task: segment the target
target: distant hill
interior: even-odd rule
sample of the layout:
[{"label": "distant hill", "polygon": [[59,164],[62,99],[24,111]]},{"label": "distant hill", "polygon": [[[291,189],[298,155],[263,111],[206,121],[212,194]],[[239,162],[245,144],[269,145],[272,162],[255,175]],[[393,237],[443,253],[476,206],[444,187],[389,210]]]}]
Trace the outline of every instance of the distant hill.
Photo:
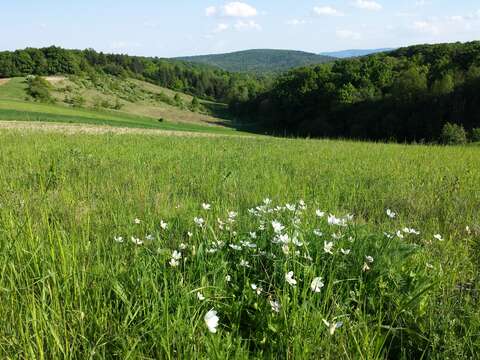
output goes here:
[{"label": "distant hill", "polygon": [[377,53],[393,51],[395,49],[391,48],[383,48],[379,49],[353,49],[334,52],[326,52],[320,53],[320,55],[325,56],[327,56],[337,58],[346,58],[359,57],[373,54]]},{"label": "distant hill", "polygon": [[265,73],[285,71],[294,68],[309,65],[325,63],[335,60],[334,57],[299,51],[259,49],[257,50],[251,50],[222,54],[184,57],[176,58],[177,60],[212,65],[227,71],[236,72]]}]

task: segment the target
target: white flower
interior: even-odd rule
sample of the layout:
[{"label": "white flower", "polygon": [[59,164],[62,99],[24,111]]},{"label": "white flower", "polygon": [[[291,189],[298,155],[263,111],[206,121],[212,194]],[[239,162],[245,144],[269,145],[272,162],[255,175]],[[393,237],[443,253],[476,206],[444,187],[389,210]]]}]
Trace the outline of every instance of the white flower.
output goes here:
[{"label": "white flower", "polygon": [[362,271],[365,272],[366,272],[370,270],[370,268],[366,262],[365,262],[362,268]]},{"label": "white flower", "polygon": [[256,239],[257,237],[257,236],[256,232],[250,232],[249,234],[252,239]]},{"label": "white flower", "polygon": [[179,266],[179,261],[175,260],[177,259],[172,258],[169,262],[170,266],[175,267]]},{"label": "white flower", "polygon": [[202,301],[205,300],[205,296],[200,292],[197,292],[197,295],[196,293],[198,300]]},{"label": "white flower", "polygon": [[266,205],[270,205],[272,202],[272,200],[268,198],[267,198],[263,200],[263,203]]},{"label": "white flower", "polygon": [[230,275],[226,275],[225,277],[225,281],[227,282],[231,282],[231,276]]},{"label": "white flower", "polygon": [[396,217],[396,213],[391,210],[392,209],[387,209],[386,212],[387,216],[391,218],[392,219],[394,219]]},{"label": "white flower", "polygon": [[204,226],[205,222],[206,221],[202,218],[195,217],[194,220],[194,222],[197,226],[202,227]]},{"label": "white flower", "polygon": [[333,322],[331,323],[324,319],[323,318],[323,323],[329,328],[329,332],[332,337],[337,329],[342,327],[343,326],[343,322]]},{"label": "white flower", "polygon": [[215,248],[209,248],[211,249],[207,249],[207,254],[212,254],[217,252],[219,250]]},{"label": "white flower", "polygon": [[135,220],[134,218],[134,223],[138,225],[139,224],[141,223],[141,220],[137,218]]},{"label": "white flower", "polygon": [[342,254],[347,255],[349,255],[351,251],[350,249],[345,249],[341,248],[340,250]]},{"label": "white flower", "polygon": [[275,220],[271,222],[273,229],[276,234],[281,234],[281,233],[285,228],[281,223]]},{"label": "white flower", "polygon": [[242,247],[238,245],[233,244],[229,244],[229,247],[233,249],[234,250],[238,251],[242,250]]},{"label": "white flower", "polygon": [[401,239],[405,238],[404,237],[404,236],[400,230],[399,229],[396,233],[397,237]]},{"label": "white flower", "polygon": [[231,220],[235,219],[237,216],[239,214],[233,211],[229,211],[228,214],[228,218]]},{"label": "white flower", "polygon": [[311,284],[311,290],[316,293],[319,293],[324,286],[325,285],[323,282],[321,277],[318,277],[314,278]]},{"label": "white flower", "polygon": [[469,226],[466,226],[465,230],[469,236],[470,234],[471,236],[471,230]]},{"label": "white flower", "polygon": [[325,216],[325,212],[324,212],[320,210],[316,210],[316,216],[320,218],[323,218]]},{"label": "white flower", "polygon": [[162,220],[161,219],[160,226],[163,230],[166,230],[168,228],[168,224]]},{"label": "white flower", "polygon": [[435,236],[434,234],[434,238],[440,241],[443,241],[444,240],[442,236],[440,234],[436,234]]},{"label": "white flower", "polygon": [[334,246],[333,242],[326,242],[325,240],[324,245],[324,252],[326,253],[333,254],[332,249],[333,251],[333,246]]},{"label": "white flower", "polygon": [[412,228],[405,227],[403,230],[404,233],[418,235],[420,234],[420,232]]},{"label": "white flower", "polygon": [[263,289],[264,288],[259,287],[255,284],[251,284],[252,291],[253,290],[258,294],[256,295],[260,295],[262,293]]},{"label": "white flower", "polygon": [[172,253],[172,259],[179,260],[182,258],[182,254],[176,250],[175,249]]},{"label": "white flower", "polygon": [[283,234],[285,235],[280,235],[278,238],[278,240],[280,243],[287,244],[291,242],[290,239],[289,235],[287,234]]},{"label": "white flower", "polygon": [[211,210],[211,205],[206,203],[203,203],[202,206],[203,209],[209,211],[207,210]]},{"label": "white flower", "polygon": [[290,252],[289,246],[288,244],[284,244],[283,246],[282,244],[282,250],[285,255],[288,255]]},{"label": "white flower", "polygon": [[240,241],[241,245],[245,247],[251,248],[252,249],[257,248],[257,244],[247,241]]},{"label": "white flower", "polygon": [[183,243],[182,242],[179,246],[180,251],[181,250],[183,250],[187,249],[187,245]]},{"label": "white flower", "polygon": [[367,262],[370,263],[370,264],[374,262],[374,258],[370,256],[367,256],[365,257]]},{"label": "white flower", "polygon": [[345,219],[341,219],[334,216],[335,215],[330,214],[328,217],[328,224],[331,225],[341,226],[345,227],[346,226],[346,222]]},{"label": "white flower", "polygon": [[294,287],[297,283],[298,282],[294,279],[294,275],[293,271],[291,271],[285,274],[285,279],[287,282],[289,284]]},{"label": "white flower", "polygon": [[250,267],[249,262],[243,259],[240,261],[240,266],[245,267]]},{"label": "white flower", "polygon": [[143,245],[143,241],[138,238],[132,236],[131,239],[132,242],[136,245]]},{"label": "white flower", "polygon": [[292,212],[294,212],[296,209],[295,205],[290,204],[286,204],[286,209]]},{"label": "white flower", "polygon": [[151,235],[147,235],[145,239],[148,241],[153,241],[154,240],[154,236],[150,234]]},{"label": "white flower", "polygon": [[332,238],[336,240],[338,240],[342,238],[344,236],[340,233],[334,233],[333,235],[332,233]]},{"label": "white flower", "polygon": [[281,312],[280,311],[280,303],[276,300],[270,300],[269,302],[271,306],[272,310],[273,311],[277,313]]},{"label": "white flower", "polygon": [[218,319],[217,312],[213,309],[209,310],[204,317],[204,320],[207,326],[209,331],[212,333],[216,333],[219,322],[219,317]]},{"label": "white flower", "polygon": [[122,243],[124,242],[124,238],[120,236],[117,237],[116,235],[114,238],[114,241],[118,243]]},{"label": "white flower", "polygon": [[193,235],[193,233],[191,232],[187,232],[187,235],[190,239]]},{"label": "white flower", "polygon": [[314,230],[313,231],[314,235],[319,236],[317,237],[322,237],[323,235],[323,234],[320,230],[316,229]]}]

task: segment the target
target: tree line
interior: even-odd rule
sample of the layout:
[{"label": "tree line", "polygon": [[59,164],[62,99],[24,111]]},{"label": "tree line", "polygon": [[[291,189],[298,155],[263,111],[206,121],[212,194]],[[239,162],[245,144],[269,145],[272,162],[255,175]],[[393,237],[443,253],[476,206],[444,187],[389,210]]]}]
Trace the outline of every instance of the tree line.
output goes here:
[{"label": "tree line", "polygon": [[349,138],[375,140],[416,141],[436,141],[441,138],[446,123],[456,124],[470,132],[480,127],[480,42],[413,46],[386,53],[296,69],[278,77],[272,87],[252,98],[231,102],[231,109],[240,117],[251,120],[252,114],[267,128],[274,132],[303,136]]},{"label": "tree line", "polygon": [[94,76],[99,73],[107,74],[122,77],[132,77],[142,79],[164,87],[183,92],[206,99],[228,102],[233,101],[245,101],[255,96],[262,90],[266,80],[257,76],[244,74],[235,74],[212,67],[180,61],[168,59],[141,57],[124,55],[106,54],[89,49],[85,50],[68,50],[53,46],[46,48],[29,48],[22,50],[0,52],[0,78],[6,78],[33,75],[46,76],[51,75],[68,74]]}]

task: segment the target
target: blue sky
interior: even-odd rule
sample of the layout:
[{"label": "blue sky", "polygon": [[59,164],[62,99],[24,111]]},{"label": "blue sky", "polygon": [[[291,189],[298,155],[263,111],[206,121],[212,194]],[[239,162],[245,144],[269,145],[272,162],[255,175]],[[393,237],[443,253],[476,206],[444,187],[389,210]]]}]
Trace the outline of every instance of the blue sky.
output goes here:
[{"label": "blue sky", "polygon": [[480,0],[354,0],[327,1],[319,0],[256,0],[236,1],[204,0],[87,0],[77,1],[55,0],[5,0],[0,7],[0,50],[12,50],[29,46],[36,47],[56,45],[68,48],[93,48],[100,51],[166,57],[224,52],[256,48],[291,49],[318,52],[356,48],[373,48],[394,47],[422,43],[465,41],[480,39]]}]

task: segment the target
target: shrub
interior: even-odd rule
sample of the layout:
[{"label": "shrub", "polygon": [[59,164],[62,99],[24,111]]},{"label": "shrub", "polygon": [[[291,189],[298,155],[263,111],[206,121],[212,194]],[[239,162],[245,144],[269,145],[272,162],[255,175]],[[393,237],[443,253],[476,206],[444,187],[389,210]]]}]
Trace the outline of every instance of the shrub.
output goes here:
[{"label": "shrub", "polygon": [[472,142],[480,142],[480,128],[475,128],[472,130],[471,137]]},{"label": "shrub", "polygon": [[465,144],[467,141],[467,135],[465,129],[460,125],[450,123],[446,123],[442,129],[441,138],[441,142],[446,145],[452,145]]},{"label": "shrub", "polygon": [[54,100],[50,93],[51,85],[43,78],[39,76],[34,77],[28,77],[27,80],[28,85],[27,89],[27,93],[34,99],[38,101],[45,102],[54,102]]}]

